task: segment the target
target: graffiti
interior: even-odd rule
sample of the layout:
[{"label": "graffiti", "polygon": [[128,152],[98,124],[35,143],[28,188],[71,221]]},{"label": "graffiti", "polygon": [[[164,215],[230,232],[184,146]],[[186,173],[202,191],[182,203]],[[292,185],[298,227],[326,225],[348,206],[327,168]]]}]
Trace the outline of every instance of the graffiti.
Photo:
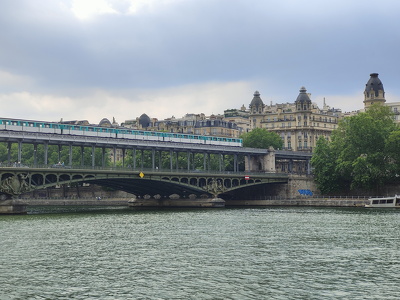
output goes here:
[{"label": "graffiti", "polygon": [[297,191],[301,194],[299,195],[313,196],[313,193],[308,189],[301,189]]}]

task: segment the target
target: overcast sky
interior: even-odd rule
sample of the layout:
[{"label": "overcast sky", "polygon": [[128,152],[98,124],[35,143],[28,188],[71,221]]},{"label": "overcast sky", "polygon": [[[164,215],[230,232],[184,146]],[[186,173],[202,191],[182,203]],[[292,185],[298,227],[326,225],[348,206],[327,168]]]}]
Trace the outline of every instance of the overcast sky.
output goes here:
[{"label": "overcast sky", "polygon": [[321,107],[325,96],[327,105],[347,111],[363,108],[363,91],[371,73],[378,72],[385,89],[387,102],[400,102],[400,0],[330,0],[145,0],[6,0],[1,2],[0,19],[0,94],[1,116],[28,119],[56,121],[60,120],[85,119],[97,124],[103,117],[120,122],[138,117],[144,113],[156,118],[181,117],[187,113],[223,114],[224,109],[248,107],[256,89],[265,103],[294,102],[301,86],[305,86],[313,101]]}]

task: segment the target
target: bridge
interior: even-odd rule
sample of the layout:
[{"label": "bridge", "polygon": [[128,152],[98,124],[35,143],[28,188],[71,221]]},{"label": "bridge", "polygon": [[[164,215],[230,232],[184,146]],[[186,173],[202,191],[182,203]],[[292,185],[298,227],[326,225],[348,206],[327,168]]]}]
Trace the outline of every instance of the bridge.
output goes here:
[{"label": "bridge", "polygon": [[0,184],[0,190],[2,191],[1,200],[7,200],[6,195],[16,196],[33,191],[62,185],[71,186],[78,183],[90,183],[108,187],[130,193],[140,197],[167,198],[174,194],[178,195],[183,198],[194,198],[223,196],[227,197],[239,189],[245,189],[260,185],[272,183],[287,183],[289,174],[240,172],[197,172],[161,170],[146,170],[136,171],[125,168],[113,168],[103,169],[81,168],[76,169],[44,167],[0,167],[0,175],[3,179]]},{"label": "bridge", "polygon": [[[36,190],[62,185],[71,186],[84,183],[90,183],[128,192],[140,197],[169,197],[174,194],[180,197],[231,197],[240,191],[245,194],[256,187],[274,184],[284,184],[288,182],[288,174],[295,172],[309,174],[311,153],[240,147],[145,140],[133,140],[118,138],[6,130],[0,130],[0,142],[7,146],[6,160],[0,165],[0,200],[15,198],[22,194]],[[65,164],[51,162],[49,158],[49,146],[56,147],[58,161],[66,160]],[[31,164],[25,163],[23,153],[25,147],[33,147]],[[12,160],[12,146],[17,144],[17,161]],[[79,159],[73,158],[73,151],[77,147],[80,153]],[[108,154],[113,158],[110,166],[106,164]],[[121,157],[119,165],[116,158],[119,151]],[[67,156],[61,156],[67,148]],[[102,159],[97,159],[100,150]],[[41,151],[43,156],[38,156]],[[89,161],[85,158],[90,157]]]}]

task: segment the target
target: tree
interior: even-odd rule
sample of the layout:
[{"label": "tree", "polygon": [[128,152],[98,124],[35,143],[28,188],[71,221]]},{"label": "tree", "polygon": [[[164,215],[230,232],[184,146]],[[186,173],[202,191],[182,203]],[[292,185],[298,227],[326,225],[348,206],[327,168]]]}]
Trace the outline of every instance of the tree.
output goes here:
[{"label": "tree", "polygon": [[389,158],[390,176],[393,178],[391,179],[398,178],[400,174],[400,129],[396,127],[396,130],[392,131],[387,139],[385,152],[386,152]]},{"label": "tree", "polygon": [[315,179],[320,190],[324,192],[331,192],[341,190],[353,190],[357,188],[361,188],[370,190],[375,189],[379,190],[380,187],[390,180],[393,174],[393,163],[400,158],[395,149],[400,143],[400,134],[395,134],[396,128],[390,108],[380,105],[373,105],[365,112],[343,119],[339,124],[338,129],[333,132],[331,138],[331,142],[318,142],[311,162],[314,168]]},{"label": "tree", "polygon": [[324,194],[329,194],[338,190],[346,184],[340,180],[343,178],[335,171],[337,158],[334,151],[332,146],[326,138],[321,136],[317,141],[315,151],[312,157],[311,162],[314,169],[314,177],[320,191]]},{"label": "tree", "polygon": [[271,146],[276,149],[279,149],[283,147],[283,142],[280,136],[274,132],[272,132],[262,128],[256,128],[251,131],[247,133],[242,134],[241,137],[243,140],[243,147],[260,148],[267,149]]}]

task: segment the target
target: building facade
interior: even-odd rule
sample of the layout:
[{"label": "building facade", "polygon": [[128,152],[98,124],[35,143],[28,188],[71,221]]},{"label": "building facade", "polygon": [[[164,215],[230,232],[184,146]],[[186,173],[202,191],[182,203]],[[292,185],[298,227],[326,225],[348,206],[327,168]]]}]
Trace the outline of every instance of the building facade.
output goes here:
[{"label": "building facade", "polygon": [[132,128],[154,131],[158,131],[176,133],[192,134],[196,135],[215,136],[237,138],[241,133],[243,129],[235,123],[224,119],[224,115],[216,115],[206,116],[203,113],[199,114],[187,114],[181,118],[177,118],[173,117],[162,120],[155,119],[151,119],[145,114],[141,115],[137,120],[128,120],[123,123],[123,126],[128,126]]},{"label": "building facade", "polygon": [[297,99],[292,103],[288,103],[265,105],[258,91],[254,93],[253,98],[249,106],[250,110],[250,129],[263,128],[275,132],[282,137],[284,150],[312,152],[316,145],[317,140],[321,136],[330,139],[332,131],[336,129],[340,118],[342,117],[342,113],[340,109],[333,109],[326,105],[325,100],[322,110],[314,103],[310,100],[310,95],[304,87],[301,87]]}]

